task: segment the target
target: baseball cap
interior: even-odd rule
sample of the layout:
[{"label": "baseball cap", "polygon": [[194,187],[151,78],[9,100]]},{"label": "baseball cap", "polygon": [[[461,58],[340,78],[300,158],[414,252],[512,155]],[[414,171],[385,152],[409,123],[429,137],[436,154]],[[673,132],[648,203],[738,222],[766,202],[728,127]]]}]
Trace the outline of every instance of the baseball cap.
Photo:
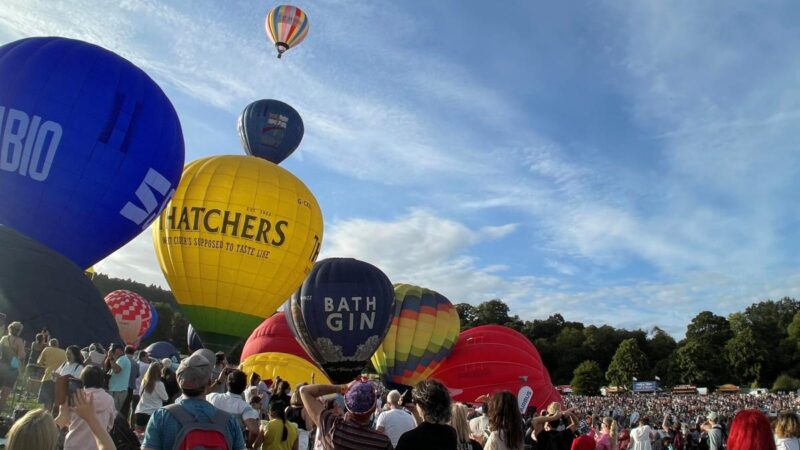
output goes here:
[{"label": "baseball cap", "polygon": [[344,395],[346,409],[351,413],[360,415],[370,413],[376,406],[376,398],[375,389],[371,381],[358,381],[351,385]]},{"label": "baseball cap", "polygon": [[177,378],[180,388],[194,390],[204,389],[208,384],[211,377],[211,365],[205,357],[199,354],[195,353],[180,362],[177,372]]},{"label": "baseball cap", "polygon": [[718,415],[716,412],[712,411],[710,411],[706,416],[707,419],[712,421],[716,421],[718,419]]}]

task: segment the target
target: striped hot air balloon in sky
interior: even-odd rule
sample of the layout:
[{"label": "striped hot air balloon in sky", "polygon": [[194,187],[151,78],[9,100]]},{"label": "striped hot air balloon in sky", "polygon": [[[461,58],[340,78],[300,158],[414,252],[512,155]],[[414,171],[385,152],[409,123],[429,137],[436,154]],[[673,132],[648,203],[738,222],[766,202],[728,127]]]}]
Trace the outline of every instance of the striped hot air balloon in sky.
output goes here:
[{"label": "striped hot air balloon in sky", "polygon": [[413,386],[425,379],[436,369],[449,354],[457,340],[460,329],[460,320],[456,309],[448,299],[435,291],[407,284],[395,284],[396,311],[388,333],[381,345],[372,358],[373,365],[386,383],[393,385]]},{"label": "striped hot air balloon in sky", "polygon": [[278,52],[278,58],[281,58],[282,54],[289,49],[294,47],[303,41],[308,34],[309,26],[309,22],[305,13],[300,9],[294,6],[288,5],[281,5],[272,9],[267,16],[265,26],[267,34],[275,45]]}]

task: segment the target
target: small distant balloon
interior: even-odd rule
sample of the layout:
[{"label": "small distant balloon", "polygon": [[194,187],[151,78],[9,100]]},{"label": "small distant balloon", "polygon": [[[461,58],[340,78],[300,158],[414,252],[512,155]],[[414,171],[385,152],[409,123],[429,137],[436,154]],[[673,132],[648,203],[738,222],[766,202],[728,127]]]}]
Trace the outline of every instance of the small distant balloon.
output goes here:
[{"label": "small distant balloon", "polygon": [[156,327],[158,323],[158,315],[157,310],[154,304],[150,303],[150,308],[151,316],[148,328],[147,329],[141,339],[142,340],[146,339],[154,332]]},{"label": "small distant balloon", "polygon": [[187,329],[187,346],[191,353],[204,348],[204,346],[200,336],[190,323]]},{"label": "small distant balloon", "polygon": [[149,328],[151,316],[151,308],[149,302],[138,294],[127,290],[117,290],[108,294],[105,298],[105,302],[114,317],[120,332],[120,335],[126,344],[135,346]]},{"label": "small distant balloon", "polygon": [[309,22],[305,13],[299,8],[289,5],[281,5],[272,9],[267,16],[265,26],[267,34],[275,45],[278,52],[278,58],[281,58],[283,53],[299,44],[304,40],[308,33],[309,27]]},{"label": "small distant balloon", "polygon": [[298,112],[292,106],[277,100],[263,99],[251,103],[243,110],[238,119],[237,124],[238,133],[243,147],[249,155],[256,156],[278,164],[294,152],[299,145],[304,135],[304,126],[303,121]]}]

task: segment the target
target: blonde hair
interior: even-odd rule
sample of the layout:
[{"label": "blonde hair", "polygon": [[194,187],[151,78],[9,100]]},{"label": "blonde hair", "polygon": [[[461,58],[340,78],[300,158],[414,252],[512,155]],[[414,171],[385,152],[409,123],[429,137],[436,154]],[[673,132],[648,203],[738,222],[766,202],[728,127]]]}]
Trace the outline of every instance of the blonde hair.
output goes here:
[{"label": "blonde hair", "polygon": [[20,321],[15,321],[11,323],[7,326],[9,334],[10,334],[16,337],[20,335],[23,329],[23,325]]},{"label": "blonde hair", "polygon": [[44,409],[37,409],[27,413],[11,427],[8,433],[6,447],[7,450],[55,450],[58,443],[59,433],[53,417]]},{"label": "blonde hair", "polygon": [[158,362],[152,362],[148,368],[145,374],[142,378],[140,390],[145,392],[149,394],[153,392],[157,383],[161,379],[161,375],[162,365]]},{"label": "blonde hair", "polygon": [[800,437],[800,418],[798,418],[797,414],[789,412],[780,413],[775,424],[775,433],[778,438],[785,438]]},{"label": "blonde hair", "polygon": [[466,406],[461,403],[454,403],[451,407],[451,412],[450,425],[456,432],[459,443],[465,443],[470,441],[470,431],[469,424],[466,417]]},{"label": "blonde hair", "polygon": [[604,417],[602,421],[607,426],[609,430],[609,434],[611,441],[611,447],[614,448],[617,446],[618,438],[618,422],[611,417]]},{"label": "blonde hair", "polygon": [[561,407],[560,403],[556,402],[552,402],[547,408],[547,412],[549,415],[553,415],[560,411]]}]

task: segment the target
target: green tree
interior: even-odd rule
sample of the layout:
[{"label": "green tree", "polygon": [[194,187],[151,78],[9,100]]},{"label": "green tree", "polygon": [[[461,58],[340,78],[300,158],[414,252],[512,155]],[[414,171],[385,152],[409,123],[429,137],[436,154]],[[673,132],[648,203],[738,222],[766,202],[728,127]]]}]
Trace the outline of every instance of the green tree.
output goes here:
[{"label": "green tree", "polygon": [[713,381],[713,374],[709,369],[708,361],[718,357],[712,352],[710,347],[694,340],[684,343],[675,353],[675,364],[680,373],[679,380],[682,383],[708,385]]},{"label": "green tree", "polygon": [[728,341],[725,347],[725,357],[730,368],[729,372],[735,379],[736,383],[747,383],[758,382],[764,357],[760,349],[757,345],[754,333],[751,328],[744,328]]},{"label": "green tree", "polygon": [[494,299],[482,303],[476,307],[476,325],[481,325],[492,324],[503,325],[510,321],[511,317],[509,315],[509,306],[499,299]]},{"label": "green tree", "polygon": [[459,303],[455,305],[455,306],[459,316],[462,331],[470,328],[474,327],[477,321],[477,312],[475,307],[467,303]]},{"label": "green tree", "polygon": [[709,343],[715,348],[721,349],[732,336],[732,332],[728,320],[724,317],[716,315],[709,311],[703,311],[693,318],[691,322],[687,327],[686,336],[686,340],[701,340]]},{"label": "green tree", "polygon": [[600,389],[604,383],[604,376],[601,368],[595,361],[589,360],[584,361],[575,368],[571,382],[574,393],[578,395],[600,395]]},{"label": "green tree", "polygon": [[621,343],[613,357],[606,374],[606,379],[614,386],[628,387],[634,377],[640,376],[647,367],[647,361],[646,356],[641,350],[635,338],[629,338]]},{"label": "green tree", "polygon": [[757,345],[765,356],[761,372],[761,380],[765,385],[769,385],[781,374],[788,370],[799,376],[796,355],[796,342],[788,336],[788,328],[794,318],[800,311],[800,302],[791,298],[785,297],[778,301],[768,300],[752,304],[746,308],[743,314],[748,324],[753,331],[756,339]]},{"label": "green tree", "polygon": [[800,388],[800,380],[785,374],[781,374],[783,375],[778,376],[772,387],[771,392],[784,392],[795,391]]}]

